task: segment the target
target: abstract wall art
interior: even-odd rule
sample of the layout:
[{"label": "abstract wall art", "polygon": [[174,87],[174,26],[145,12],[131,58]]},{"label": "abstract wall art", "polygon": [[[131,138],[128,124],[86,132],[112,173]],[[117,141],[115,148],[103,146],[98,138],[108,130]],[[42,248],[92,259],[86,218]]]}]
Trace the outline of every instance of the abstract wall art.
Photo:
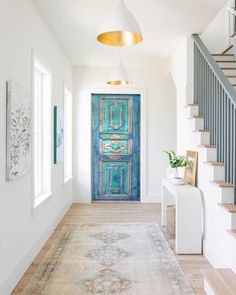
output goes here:
[{"label": "abstract wall art", "polygon": [[56,106],[54,106],[54,165],[63,161],[64,151],[63,147],[64,135],[64,120],[63,111],[60,107]]},{"label": "abstract wall art", "polygon": [[26,90],[12,81],[8,81],[7,84],[7,159],[6,176],[8,181],[13,181],[26,175],[30,173],[31,161],[30,153],[31,143],[31,99],[30,92]]}]

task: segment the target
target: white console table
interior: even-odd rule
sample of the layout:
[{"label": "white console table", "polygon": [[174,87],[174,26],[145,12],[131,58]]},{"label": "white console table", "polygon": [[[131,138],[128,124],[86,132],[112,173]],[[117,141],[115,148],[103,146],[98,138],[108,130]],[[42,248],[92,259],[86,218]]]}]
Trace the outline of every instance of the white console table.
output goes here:
[{"label": "white console table", "polygon": [[176,253],[181,254],[202,254],[202,198],[201,193],[199,189],[195,187],[187,185],[175,185],[167,179],[163,179],[162,184],[162,225],[165,226],[166,224],[166,207],[170,205],[176,205],[176,240],[175,247]]}]

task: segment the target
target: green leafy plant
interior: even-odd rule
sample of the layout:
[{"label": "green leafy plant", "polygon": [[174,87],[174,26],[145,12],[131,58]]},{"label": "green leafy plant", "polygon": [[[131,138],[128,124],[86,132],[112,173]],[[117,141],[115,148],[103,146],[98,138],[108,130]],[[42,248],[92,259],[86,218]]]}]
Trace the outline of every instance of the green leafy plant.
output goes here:
[{"label": "green leafy plant", "polygon": [[163,151],[168,155],[170,166],[173,168],[185,167],[187,163],[187,161],[185,157],[183,156],[177,156],[175,152],[172,150],[168,151]]}]

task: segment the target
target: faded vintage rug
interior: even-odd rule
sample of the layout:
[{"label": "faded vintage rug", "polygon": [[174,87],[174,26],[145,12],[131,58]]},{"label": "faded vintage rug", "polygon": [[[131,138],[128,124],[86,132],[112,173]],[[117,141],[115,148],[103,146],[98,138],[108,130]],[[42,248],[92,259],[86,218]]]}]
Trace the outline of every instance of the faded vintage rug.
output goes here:
[{"label": "faded vintage rug", "polygon": [[133,224],[88,224],[69,226],[65,226],[60,233],[46,256],[22,293],[22,295],[74,295],[97,294],[134,295],[193,295],[193,292],[182,271],[173,253],[158,226],[153,224],[135,223]]}]

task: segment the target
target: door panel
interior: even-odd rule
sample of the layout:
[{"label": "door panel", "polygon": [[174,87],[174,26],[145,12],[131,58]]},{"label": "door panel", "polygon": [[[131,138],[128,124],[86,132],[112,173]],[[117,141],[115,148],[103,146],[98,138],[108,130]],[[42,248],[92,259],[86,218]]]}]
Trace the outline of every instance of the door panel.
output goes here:
[{"label": "door panel", "polygon": [[140,103],[140,95],[106,95],[98,94],[92,96],[92,108],[93,128],[92,132],[93,150],[93,165],[92,169],[93,173],[93,200],[139,200],[140,185],[139,176],[140,178],[139,159],[139,125]]}]

